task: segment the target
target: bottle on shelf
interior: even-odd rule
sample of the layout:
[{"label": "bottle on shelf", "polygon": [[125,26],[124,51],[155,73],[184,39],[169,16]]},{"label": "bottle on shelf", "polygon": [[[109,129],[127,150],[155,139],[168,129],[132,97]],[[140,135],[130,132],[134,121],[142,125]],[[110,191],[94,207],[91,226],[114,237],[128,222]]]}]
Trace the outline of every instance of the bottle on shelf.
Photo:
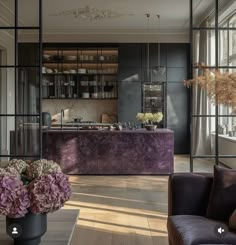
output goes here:
[{"label": "bottle on shelf", "polygon": [[81,81],[81,94],[82,98],[86,99],[89,98],[90,98],[89,87],[89,82],[87,81]]},{"label": "bottle on shelf", "polygon": [[98,98],[98,92],[97,81],[90,81],[90,90],[91,98]]}]

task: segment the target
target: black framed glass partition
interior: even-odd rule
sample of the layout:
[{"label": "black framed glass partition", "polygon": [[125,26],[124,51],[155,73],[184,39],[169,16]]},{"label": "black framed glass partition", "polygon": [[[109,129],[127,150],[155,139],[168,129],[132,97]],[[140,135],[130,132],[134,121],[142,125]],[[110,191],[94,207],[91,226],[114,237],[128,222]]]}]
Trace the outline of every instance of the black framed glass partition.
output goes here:
[{"label": "black framed glass partition", "polygon": [[[8,160],[12,158],[37,159],[42,157],[42,132],[41,107],[42,53],[42,0],[12,0],[7,2],[3,5],[9,13],[0,20],[0,51],[1,56],[0,65],[0,107],[0,161]],[[21,43],[30,42],[36,47],[35,52],[25,49],[20,48]]]},{"label": "black framed glass partition", "polygon": [[[202,1],[200,4],[193,0],[190,0],[190,33],[191,53],[190,57],[191,69],[191,77],[201,77],[207,70],[210,78],[215,76],[216,72],[223,74],[236,73],[236,5],[235,1],[222,1],[218,0]],[[190,171],[194,171],[194,159],[208,159],[212,162],[217,165],[221,163],[231,167],[231,163],[236,157],[236,115],[231,106],[220,103],[217,97],[209,99],[209,89],[204,89],[197,85],[193,85],[191,92],[191,144]]]}]

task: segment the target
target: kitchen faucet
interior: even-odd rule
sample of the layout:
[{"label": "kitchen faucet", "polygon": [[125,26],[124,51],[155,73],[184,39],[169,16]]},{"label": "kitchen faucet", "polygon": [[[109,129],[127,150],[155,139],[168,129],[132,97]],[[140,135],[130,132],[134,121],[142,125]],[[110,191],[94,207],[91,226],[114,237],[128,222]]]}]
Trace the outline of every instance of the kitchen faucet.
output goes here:
[{"label": "kitchen faucet", "polygon": [[64,110],[62,109],[61,109],[61,130],[63,126]]}]

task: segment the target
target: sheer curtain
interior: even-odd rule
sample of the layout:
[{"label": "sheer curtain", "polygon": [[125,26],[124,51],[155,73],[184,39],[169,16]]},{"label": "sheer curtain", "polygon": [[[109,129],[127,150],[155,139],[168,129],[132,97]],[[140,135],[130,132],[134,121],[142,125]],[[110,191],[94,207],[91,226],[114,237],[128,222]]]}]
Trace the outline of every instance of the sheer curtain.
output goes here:
[{"label": "sheer curtain", "polygon": [[[211,154],[211,139],[212,123],[210,117],[197,117],[192,120],[193,128],[192,134],[193,140],[193,155],[207,155]],[[202,30],[194,34],[194,48],[193,46],[195,61],[201,64],[208,65],[210,61],[209,60],[210,56],[209,54],[211,49],[210,42],[211,37],[209,31]],[[193,88],[193,94],[192,92],[193,100],[192,111],[193,115],[210,115],[212,110],[211,106],[211,102],[209,100],[207,96],[207,90],[203,89],[196,85]],[[202,75],[202,70],[196,70],[194,76]],[[203,21],[201,26],[207,26],[207,21]]]}]

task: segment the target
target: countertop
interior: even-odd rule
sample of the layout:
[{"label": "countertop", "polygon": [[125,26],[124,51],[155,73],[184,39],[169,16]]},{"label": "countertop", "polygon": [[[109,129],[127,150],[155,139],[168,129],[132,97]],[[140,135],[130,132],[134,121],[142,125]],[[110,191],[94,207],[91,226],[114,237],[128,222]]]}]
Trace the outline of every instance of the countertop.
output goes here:
[{"label": "countertop", "polygon": [[118,134],[128,134],[126,133],[133,134],[138,134],[136,133],[145,134],[155,134],[170,133],[174,133],[172,130],[164,128],[157,129],[154,131],[149,131],[145,129],[127,130],[92,130],[94,129],[88,130],[68,129],[65,129],[61,128],[63,129],[48,129],[42,132],[47,133],[84,133],[101,133]]},{"label": "countertop", "polygon": [[54,123],[53,122],[52,127],[60,127],[62,125],[64,127],[71,126],[78,127],[83,126],[87,127],[85,126],[90,126],[105,127],[111,126],[114,124],[108,123],[99,123],[95,122],[87,123],[79,122],[81,123],[77,122],[65,122],[61,124],[59,123]]}]

